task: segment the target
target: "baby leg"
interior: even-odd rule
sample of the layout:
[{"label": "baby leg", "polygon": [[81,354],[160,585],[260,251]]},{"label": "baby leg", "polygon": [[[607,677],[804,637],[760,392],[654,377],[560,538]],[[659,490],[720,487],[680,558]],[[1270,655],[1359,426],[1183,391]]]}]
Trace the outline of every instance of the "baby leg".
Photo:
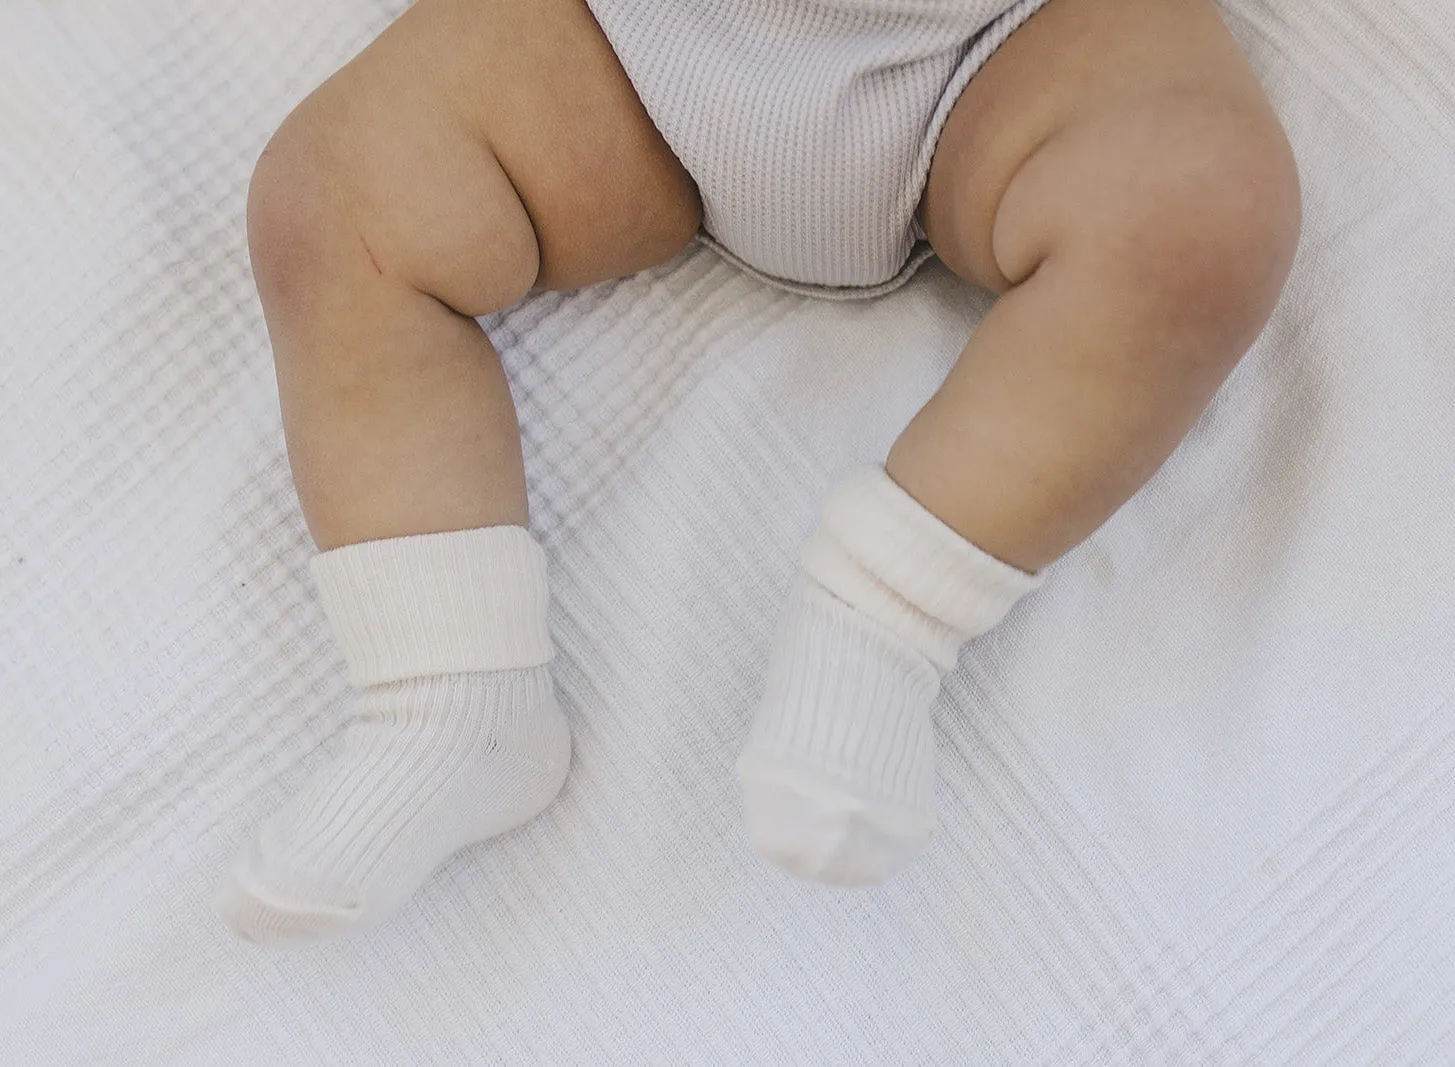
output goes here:
[{"label": "baby leg", "polygon": [[[1044,567],[1085,538],[1148,479],[1170,454],[1263,326],[1280,291],[1298,238],[1299,198],[1295,168],[1279,122],[1210,0],[1051,0],[988,63],[959,100],[940,140],[921,209],[924,228],[940,257],[962,278],[1003,294],[977,330],[945,383],[896,442],[883,472],[849,481],[832,495],[783,625],[770,684],[742,765],[751,834],[769,857],[804,876],[843,881],[879,881],[916,851],[931,826],[933,744],[927,716],[940,674],[960,643],[994,624]],[[886,679],[873,696],[848,695],[828,684],[871,659]]]},{"label": "baby leg", "polygon": [[516,416],[499,361],[474,316],[502,310],[534,288],[572,288],[640,270],[680,251],[697,228],[699,209],[693,185],[657,134],[582,0],[422,0],[300,106],[272,139],[253,176],[248,218],[253,264],[274,351],[289,456],[303,512],[320,550],[313,571],[358,694],[342,753],[266,824],[239,858],[222,898],[223,914],[238,933],[262,942],[316,939],[379,921],[399,906],[450,852],[523,823],[556,795],[569,759],[569,737],[551,687],[543,554],[525,529],[527,502]]}]

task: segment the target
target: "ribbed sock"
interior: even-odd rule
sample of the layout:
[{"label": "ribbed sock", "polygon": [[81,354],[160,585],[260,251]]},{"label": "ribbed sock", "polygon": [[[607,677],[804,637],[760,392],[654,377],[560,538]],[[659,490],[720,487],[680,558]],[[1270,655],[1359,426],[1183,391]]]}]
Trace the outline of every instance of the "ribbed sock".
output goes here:
[{"label": "ribbed sock", "polygon": [[242,937],[265,944],[316,941],[374,925],[394,913],[453,851],[517,827],[541,811],[559,791],[569,765],[570,733],[555,697],[548,666],[553,650],[546,627],[545,555],[522,527],[498,527],[371,542],[341,548],[315,556],[312,571],[357,692],[341,753],[270,818],[238,857],[218,904],[225,920]]},{"label": "ribbed sock", "polygon": [[797,876],[833,884],[856,885],[880,883],[917,853],[933,831],[934,747],[931,711],[943,674],[954,666],[962,643],[994,626],[1039,580],[988,556],[925,510],[877,467],[856,471],[827,497],[820,524],[804,550],[802,575],[790,595],[771,656],[766,690],[738,765],[750,839],[761,854]]}]

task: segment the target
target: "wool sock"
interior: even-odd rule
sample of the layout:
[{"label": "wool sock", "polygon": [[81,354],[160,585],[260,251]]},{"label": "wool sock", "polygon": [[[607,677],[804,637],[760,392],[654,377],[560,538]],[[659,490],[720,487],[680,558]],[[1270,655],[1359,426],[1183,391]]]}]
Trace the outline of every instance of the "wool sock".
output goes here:
[{"label": "wool sock", "polygon": [[924,509],[877,467],[856,471],[827,496],[820,524],[803,551],[803,570],[791,594],[771,654],[766,689],[738,765],[749,837],[761,855],[799,877],[841,886],[881,883],[917,853],[933,831],[934,747],[931,711],[943,675],[954,666],[962,643],[994,626],[1039,580],[987,555]]},{"label": "wool sock", "polygon": [[495,527],[362,543],[322,553],[311,564],[323,604],[357,692],[340,753],[268,820],[238,858],[218,904],[223,917],[239,936],[264,944],[316,941],[374,925],[395,912],[448,856],[464,847],[517,827],[539,813],[560,790],[570,761],[569,730],[555,697],[548,664],[554,653],[546,627],[547,599],[544,553],[522,527]]}]

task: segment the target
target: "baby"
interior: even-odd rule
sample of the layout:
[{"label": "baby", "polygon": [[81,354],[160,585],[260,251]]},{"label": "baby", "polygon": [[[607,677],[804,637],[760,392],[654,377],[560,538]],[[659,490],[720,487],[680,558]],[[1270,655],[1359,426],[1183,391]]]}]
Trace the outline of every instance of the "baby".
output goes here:
[{"label": "baby", "polygon": [[739,765],[749,838],[765,857],[799,876],[837,884],[879,883],[915,855],[934,825],[931,702],[964,643],[997,624],[1049,564],[1090,534],[1161,465],[1263,326],[1280,291],[1297,242],[1300,208],[1296,168],[1277,118],[1210,0],[422,0],[291,114],[258,162],[247,211],[252,259],[275,355],[288,450],[303,512],[319,550],[312,572],[357,695],[341,753],[269,820],[237,860],[220,907],[239,935],[270,944],[328,938],[384,920],[454,851],[522,825],[553,800],[567,772],[571,740],[549,676],[546,559],[530,533],[517,418],[497,356],[475,318],[507,308],[534,290],[570,289],[629,274],[671,258],[697,235],[771,283],[826,296],[871,296],[904,281],[931,250],[964,282],[1000,294],[943,385],[877,466],[852,473],[829,494],[780,623],[764,693]]}]

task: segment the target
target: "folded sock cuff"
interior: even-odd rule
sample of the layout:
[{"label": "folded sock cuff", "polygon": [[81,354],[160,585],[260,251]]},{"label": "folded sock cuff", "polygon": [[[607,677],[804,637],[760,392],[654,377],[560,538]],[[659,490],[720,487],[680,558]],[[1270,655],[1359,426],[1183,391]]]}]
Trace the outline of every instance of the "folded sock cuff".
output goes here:
[{"label": "folded sock cuff", "polygon": [[544,553],[525,528],[503,526],[405,537],[349,545],[317,555],[310,566],[327,616],[345,658],[351,683],[363,686],[429,675],[532,667],[549,661],[554,653],[547,628],[548,597]]},{"label": "folded sock cuff", "polygon": [[995,626],[1021,597],[1041,584],[1044,577],[1025,573],[983,552],[916,502],[878,466],[856,470],[827,495],[819,527],[804,553],[805,570],[829,590],[849,600],[898,598],[952,633],[956,645]]}]

